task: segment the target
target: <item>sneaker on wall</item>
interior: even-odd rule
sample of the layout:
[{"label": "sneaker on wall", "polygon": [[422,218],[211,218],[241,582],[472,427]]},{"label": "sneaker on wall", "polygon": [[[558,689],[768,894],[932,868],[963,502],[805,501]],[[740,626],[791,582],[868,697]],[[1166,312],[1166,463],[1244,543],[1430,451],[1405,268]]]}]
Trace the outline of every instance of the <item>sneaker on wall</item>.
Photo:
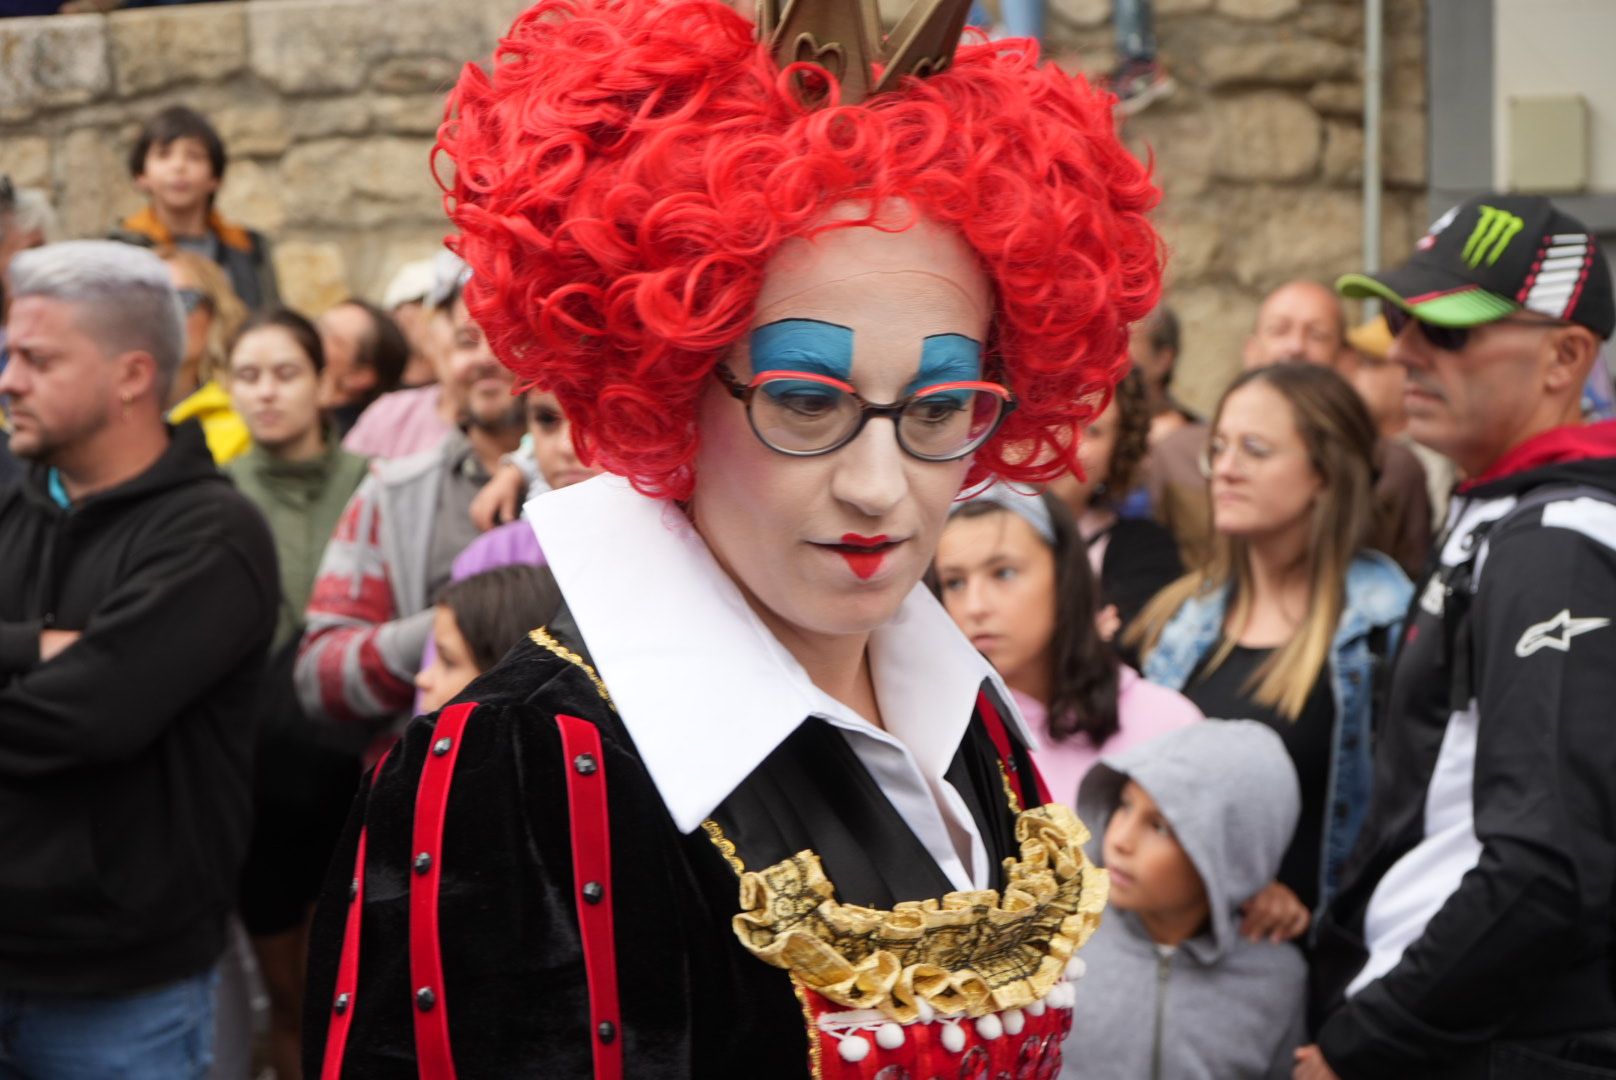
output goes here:
[{"label": "sneaker on wall", "polygon": [[1117,112],[1125,116],[1135,115],[1156,102],[1172,95],[1177,87],[1176,82],[1159,61],[1131,59],[1120,64],[1107,81],[1108,88],[1118,95]]}]

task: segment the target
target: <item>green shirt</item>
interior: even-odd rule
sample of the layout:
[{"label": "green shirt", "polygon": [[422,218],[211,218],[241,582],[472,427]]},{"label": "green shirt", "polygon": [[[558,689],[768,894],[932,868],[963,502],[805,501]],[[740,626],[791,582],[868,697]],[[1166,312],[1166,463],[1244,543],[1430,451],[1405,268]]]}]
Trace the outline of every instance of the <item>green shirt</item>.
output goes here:
[{"label": "green shirt", "polygon": [[262,511],[273,533],[279,564],[282,600],[272,652],[283,648],[300,629],[321,559],[347,502],[367,473],[368,460],[343,450],[333,431],[327,433],[327,452],[316,458],[300,461],[283,461],[270,456],[257,444],[222,468],[242,493]]}]

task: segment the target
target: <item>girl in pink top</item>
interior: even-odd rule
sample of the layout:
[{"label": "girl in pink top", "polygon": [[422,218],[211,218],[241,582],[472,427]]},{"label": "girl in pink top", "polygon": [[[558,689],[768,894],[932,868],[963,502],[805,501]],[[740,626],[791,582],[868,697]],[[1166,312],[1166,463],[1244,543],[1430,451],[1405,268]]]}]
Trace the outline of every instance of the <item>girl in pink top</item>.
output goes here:
[{"label": "girl in pink top", "polygon": [[1102,754],[1117,752],[1203,718],[1199,710],[1179,693],[1147,682],[1118,658],[1096,626],[1098,599],[1086,549],[1064,504],[1049,495],[1027,495],[999,484],[956,508],[941,537],[934,566],[941,600],[960,628],[1000,672],[1043,748],[1033,755],[1055,799],[1073,805],[1083,775]]}]

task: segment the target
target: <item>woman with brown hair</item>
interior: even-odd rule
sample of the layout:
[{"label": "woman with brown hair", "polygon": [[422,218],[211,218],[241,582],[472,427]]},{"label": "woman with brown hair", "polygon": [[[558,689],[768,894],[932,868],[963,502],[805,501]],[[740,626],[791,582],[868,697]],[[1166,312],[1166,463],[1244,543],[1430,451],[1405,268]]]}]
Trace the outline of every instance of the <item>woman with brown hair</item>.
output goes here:
[{"label": "woman with brown hair", "polygon": [[1097,584],[1089,563],[1087,547],[1065,505],[1052,493],[1022,494],[1001,483],[955,507],[942,534],[934,564],[934,586],[949,615],[1002,676],[1042,747],[1032,755],[1056,800],[1075,806],[1080,782],[1094,762],[1202,718],[1179,693],[1147,682],[1116,654],[1097,628]]},{"label": "woman with brown hair", "polygon": [[1140,651],[1146,679],[1180,690],[1210,718],[1249,718],[1266,723],[1282,735],[1302,785],[1302,815],[1277,879],[1247,905],[1243,933],[1286,939],[1300,936],[1337,888],[1341,868],[1367,808],[1372,773],[1370,738],[1374,675],[1396,643],[1412,588],[1394,561],[1365,547],[1374,515],[1373,424],[1357,393],[1332,370],[1312,365],[1284,364],[1248,371],[1235,381],[1219,403],[1203,468],[1209,481],[1215,539],[1209,560],[1160,592],[1124,637]]},{"label": "woman with brown hair", "polygon": [[1066,505],[1087,548],[1090,566],[1098,584],[1102,629],[1107,638],[1129,624],[1151,598],[1184,571],[1172,533],[1153,520],[1124,516],[1119,508],[1140,479],[1147,452],[1151,420],[1143,379],[1136,369],[1119,383],[1112,401],[1085,429],[1076,452],[1086,478],[1069,473],[1052,482],[1048,489]]}]

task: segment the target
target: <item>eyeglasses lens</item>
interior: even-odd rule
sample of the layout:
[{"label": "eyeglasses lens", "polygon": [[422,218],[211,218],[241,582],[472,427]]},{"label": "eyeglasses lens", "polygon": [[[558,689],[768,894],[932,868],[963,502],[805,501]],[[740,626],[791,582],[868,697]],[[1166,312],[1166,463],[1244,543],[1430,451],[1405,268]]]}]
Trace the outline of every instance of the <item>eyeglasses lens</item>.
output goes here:
[{"label": "eyeglasses lens", "polygon": [[898,437],[903,446],[917,457],[941,460],[956,458],[976,448],[993,433],[1002,410],[1003,400],[993,393],[970,389],[953,389],[925,395],[911,400],[900,416]]},{"label": "eyeglasses lens", "polygon": [[185,312],[189,315],[204,306],[211,306],[206,294],[199,290],[190,288],[179,288],[177,292]]},{"label": "eyeglasses lens", "polygon": [[[859,426],[863,410],[857,398],[841,389],[809,380],[784,377],[761,381],[750,399],[750,420],[755,431],[768,446],[787,454],[808,455],[833,450],[850,438]],[[908,400],[898,418],[898,439],[903,448],[916,457],[932,460],[950,460],[966,455],[993,434],[1003,410],[1004,400],[991,392],[969,389],[948,389]]]},{"label": "eyeglasses lens", "polygon": [[852,396],[837,388],[806,380],[781,378],[765,380],[757,386],[750,403],[752,424],[759,437],[774,449],[793,454],[808,454],[836,445],[859,422],[860,408]]}]

